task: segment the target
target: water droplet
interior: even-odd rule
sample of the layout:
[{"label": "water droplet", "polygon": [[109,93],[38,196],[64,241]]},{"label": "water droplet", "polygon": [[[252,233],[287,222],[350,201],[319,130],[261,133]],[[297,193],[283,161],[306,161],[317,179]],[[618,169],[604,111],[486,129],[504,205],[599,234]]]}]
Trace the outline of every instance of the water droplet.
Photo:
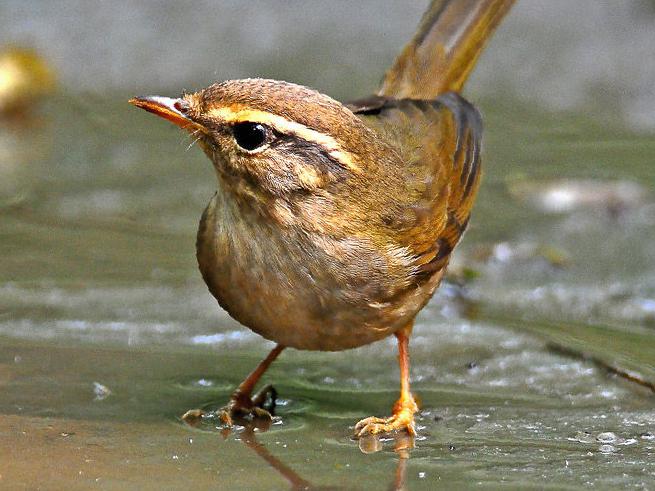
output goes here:
[{"label": "water droplet", "polygon": [[599,447],[599,451],[604,454],[608,454],[613,453],[617,450],[616,449],[613,445],[608,444],[604,444]]},{"label": "water droplet", "polygon": [[616,442],[618,438],[617,437],[613,432],[603,432],[598,434],[596,438],[598,442],[608,443],[612,443]]},{"label": "water droplet", "polygon": [[207,379],[202,378],[196,381],[195,381],[194,385],[201,387],[210,387],[214,385],[214,384],[211,380],[207,380]]}]

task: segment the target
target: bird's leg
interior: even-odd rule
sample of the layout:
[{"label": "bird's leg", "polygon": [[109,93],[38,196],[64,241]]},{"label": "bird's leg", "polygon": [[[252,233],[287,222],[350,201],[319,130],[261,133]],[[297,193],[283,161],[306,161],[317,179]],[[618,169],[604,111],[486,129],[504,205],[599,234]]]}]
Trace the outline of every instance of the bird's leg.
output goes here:
[{"label": "bird's leg", "polygon": [[[218,415],[222,422],[229,426],[232,426],[234,417],[243,418],[250,416],[257,418],[262,418],[271,419],[271,415],[269,411],[264,408],[267,399],[271,399],[274,402],[276,395],[275,389],[269,384],[253,396],[252,393],[257,383],[268,368],[283,350],[286,347],[278,344],[268,355],[246,378],[237,388],[233,393],[228,404],[225,407],[218,411]],[[199,418],[203,413],[198,410],[190,410],[182,416],[183,420],[188,421]]]},{"label": "bird's leg", "polygon": [[406,430],[411,437],[416,434],[414,422],[414,414],[418,411],[418,407],[410,391],[409,372],[409,354],[408,350],[409,338],[412,328],[412,324],[409,325],[395,333],[398,342],[401,385],[401,391],[399,400],[394,404],[391,417],[385,418],[369,417],[358,422],[355,426],[355,434],[357,438],[367,435],[372,435],[400,430]]},{"label": "bird's leg", "polygon": [[274,400],[276,394],[272,386],[268,385],[253,397],[252,393],[258,381],[273,362],[279,355],[285,347],[278,344],[268,355],[247,377],[237,388],[233,393],[229,403],[222,409],[218,413],[222,422],[230,426],[233,424],[233,417],[242,417],[250,415],[254,417],[271,419],[271,414],[263,407],[269,393]]}]

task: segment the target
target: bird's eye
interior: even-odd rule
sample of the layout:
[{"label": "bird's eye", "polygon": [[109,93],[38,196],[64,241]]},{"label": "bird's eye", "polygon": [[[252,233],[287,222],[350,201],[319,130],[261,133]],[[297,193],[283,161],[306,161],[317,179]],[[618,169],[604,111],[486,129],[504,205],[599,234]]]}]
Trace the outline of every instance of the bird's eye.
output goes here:
[{"label": "bird's eye", "polygon": [[236,143],[245,150],[251,151],[255,150],[264,145],[267,141],[269,132],[266,126],[258,123],[246,122],[242,122],[234,125],[232,130]]}]

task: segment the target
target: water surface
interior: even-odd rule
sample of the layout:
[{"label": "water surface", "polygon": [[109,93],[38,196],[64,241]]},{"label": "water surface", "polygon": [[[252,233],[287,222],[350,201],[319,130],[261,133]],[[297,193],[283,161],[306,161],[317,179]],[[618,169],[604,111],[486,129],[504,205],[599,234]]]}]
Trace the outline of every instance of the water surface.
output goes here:
[{"label": "water surface", "polygon": [[278,416],[268,431],[240,428],[226,433],[210,422],[194,429],[178,419],[189,408],[216,408],[272,346],[228,317],[208,293],[195,264],[195,232],[200,214],[214,191],[214,174],[205,156],[176,128],[126,104],[129,97],[153,91],[170,96],[224,78],[260,75],[307,83],[338,97],[368,94],[403,41],[410,36],[424,5],[365,1],[335,9],[314,1],[309,10],[260,2],[245,14],[239,2],[196,2],[194,9],[144,1],[119,8],[96,2],[9,2],[0,5],[0,40],[36,45],[59,72],[60,91],[24,122],[0,122],[0,457],[0,489],[281,489],[314,487],[334,489],[536,488],[652,488],[655,481],[655,397],[647,385],[655,382],[655,146],[650,57],[637,55],[652,37],[652,2],[552,2],[522,1],[491,44],[467,93],[482,109],[486,126],[484,182],[469,229],[453,260],[450,276],[418,318],[411,344],[413,389],[420,399],[419,436],[412,450],[404,437],[358,443],[350,438],[353,423],[368,415],[386,416],[397,396],[398,371],[393,340],[342,353],[285,352],[264,378],[279,390]]},{"label": "water surface", "polygon": [[[419,437],[412,451],[393,451],[407,442],[383,440],[379,453],[363,453],[350,436],[352,423],[365,416],[386,413],[397,396],[398,372],[392,340],[345,353],[285,352],[266,377],[280,391],[279,419],[267,432],[240,430],[224,435],[210,424],[196,430],[182,424],[177,417],[191,407],[217,407],[272,345],[236,324],[214,303],[195,268],[194,237],[198,217],[213,191],[213,174],[204,156],[173,127],[131,109],[121,94],[91,99],[61,95],[46,105],[37,121],[24,128],[3,128],[0,290],[0,441],[11,452],[0,473],[7,486],[80,489],[171,488],[211,488],[276,489],[305,485],[377,490],[404,481],[409,489],[434,489],[435,485],[511,484],[520,487],[647,486],[654,477],[655,415],[652,392],[607,372],[605,364],[655,380],[655,305],[653,172],[654,140],[574,114],[550,114],[509,101],[482,101],[488,127],[485,181],[470,229],[453,265],[453,276],[419,317],[412,342],[413,388],[420,398]],[[579,204],[574,193],[565,212],[547,213],[531,198],[552,186],[557,190],[565,177],[598,197]],[[604,196],[621,179],[645,189],[638,199]],[[468,275],[477,277],[463,286],[458,281]]]}]

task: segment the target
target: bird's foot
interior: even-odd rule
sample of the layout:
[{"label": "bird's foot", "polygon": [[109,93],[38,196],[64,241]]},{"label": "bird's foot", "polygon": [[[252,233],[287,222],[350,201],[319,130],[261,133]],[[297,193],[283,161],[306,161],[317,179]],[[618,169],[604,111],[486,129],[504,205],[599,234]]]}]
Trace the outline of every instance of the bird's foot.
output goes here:
[{"label": "bird's foot", "polygon": [[193,409],[188,411],[182,416],[182,420],[195,427],[203,417],[218,417],[223,424],[228,427],[232,427],[235,423],[245,425],[255,422],[270,422],[274,413],[277,395],[277,393],[273,386],[269,385],[260,390],[254,397],[237,391],[233,394],[228,404],[214,413],[207,415],[202,409]]},{"label": "bird's foot", "polygon": [[408,397],[399,399],[394,406],[392,416],[387,418],[369,417],[358,422],[355,426],[354,430],[356,438],[361,438],[368,435],[374,435],[399,431],[404,430],[411,436],[415,436],[416,434],[414,419],[414,415],[418,410],[418,406],[411,395]]},{"label": "bird's foot", "polygon": [[227,426],[233,426],[235,422],[240,423],[258,420],[263,421],[271,421],[274,412],[277,395],[277,393],[273,386],[269,385],[259,391],[255,396],[251,397],[238,391],[233,394],[229,403],[223,408],[217,411],[217,415],[223,424]]},{"label": "bird's foot", "polygon": [[185,412],[181,417],[182,421],[183,421],[188,425],[193,427],[197,427],[201,424],[202,420],[206,413],[201,409],[192,409]]}]

